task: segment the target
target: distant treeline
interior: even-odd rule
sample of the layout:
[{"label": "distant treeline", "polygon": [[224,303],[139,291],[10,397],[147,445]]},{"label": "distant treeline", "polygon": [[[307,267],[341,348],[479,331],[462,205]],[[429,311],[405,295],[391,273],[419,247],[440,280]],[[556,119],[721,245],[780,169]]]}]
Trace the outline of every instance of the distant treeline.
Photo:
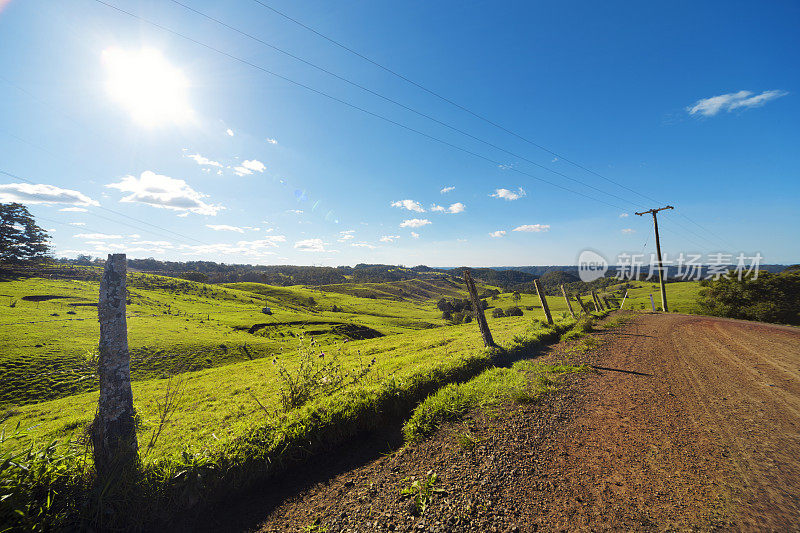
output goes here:
[{"label": "distant treeline", "polygon": [[[354,266],[321,267],[316,266],[230,264],[207,261],[164,261],[148,258],[144,259],[128,259],[128,265],[132,270],[208,283],[255,282],[278,286],[303,285],[313,286],[352,283],[380,283],[418,279],[453,279],[462,280],[465,267],[447,268],[435,268],[422,265],[411,267],[380,264],[358,264]],[[578,266],[537,266],[482,268],[470,268],[473,277],[483,283],[500,287],[505,291],[516,291],[524,293],[536,293],[533,281],[538,279],[546,295],[556,296],[561,294],[559,287],[563,284],[569,293],[584,292],[593,289],[598,290],[621,282],[615,277],[618,268],[611,266],[605,276],[588,283],[581,281],[578,275]],[[101,265],[103,260],[80,255],[77,259],[58,259],[56,263],[72,265]],[[780,272],[787,267],[783,265],[762,265],[760,270],[770,272]],[[675,266],[671,268],[668,278],[674,278],[678,273]],[[705,266],[701,271],[705,275]],[[646,274],[639,276],[643,280]]]}]

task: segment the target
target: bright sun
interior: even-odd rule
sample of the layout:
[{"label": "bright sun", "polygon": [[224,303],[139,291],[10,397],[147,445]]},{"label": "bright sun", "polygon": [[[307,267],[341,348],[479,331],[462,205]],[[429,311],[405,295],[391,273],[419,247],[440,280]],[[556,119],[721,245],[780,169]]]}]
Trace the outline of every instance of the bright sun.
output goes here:
[{"label": "bright sun", "polygon": [[188,80],[181,71],[170,64],[160,51],[150,48],[133,51],[128,51],[113,47],[103,51],[102,58],[108,74],[107,89],[112,99],[128,110],[135,121],[145,126],[150,127],[166,124],[178,124],[186,122],[192,118],[193,114],[187,95],[189,84]]}]

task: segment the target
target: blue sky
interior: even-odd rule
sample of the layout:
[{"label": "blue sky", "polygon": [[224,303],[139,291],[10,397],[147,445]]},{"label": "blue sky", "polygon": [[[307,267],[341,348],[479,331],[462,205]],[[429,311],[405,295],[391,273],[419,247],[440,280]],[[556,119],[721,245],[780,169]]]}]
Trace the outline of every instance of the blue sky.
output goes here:
[{"label": "blue sky", "polygon": [[[446,124],[448,128],[333,77],[169,1],[106,1],[225,52],[226,56],[90,0],[63,2],[2,0],[0,16],[0,169],[30,181],[0,175],[0,201],[23,201],[52,234],[56,256],[124,251],[133,257],[275,264],[353,265],[360,262],[442,266],[475,265],[573,264],[583,248],[598,250],[612,260],[621,252],[653,252],[652,220],[632,213],[667,203],[677,207],[659,217],[665,253],[760,253],[770,264],[800,261],[800,224],[798,63],[800,7],[796,2],[406,2],[369,1],[340,3],[263,0],[268,4],[417,83],[547,149],[543,151],[348,52],[250,0],[227,2],[180,0],[188,6]],[[431,139],[266,73],[253,64],[457,147]]]}]

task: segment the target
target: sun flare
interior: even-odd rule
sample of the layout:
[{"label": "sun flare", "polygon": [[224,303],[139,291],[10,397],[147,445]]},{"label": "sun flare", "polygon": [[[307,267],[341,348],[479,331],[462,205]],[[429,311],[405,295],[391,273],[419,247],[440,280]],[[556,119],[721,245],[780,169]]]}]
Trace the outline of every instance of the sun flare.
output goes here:
[{"label": "sun flare", "polygon": [[106,87],[111,98],[129,112],[134,121],[144,126],[151,127],[168,124],[181,124],[191,119],[193,115],[188,98],[189,81],[180,70],[170,64],[160,51],[151,48],[129,51],[114,47],[103,50],[102,57],[108,76]]}]

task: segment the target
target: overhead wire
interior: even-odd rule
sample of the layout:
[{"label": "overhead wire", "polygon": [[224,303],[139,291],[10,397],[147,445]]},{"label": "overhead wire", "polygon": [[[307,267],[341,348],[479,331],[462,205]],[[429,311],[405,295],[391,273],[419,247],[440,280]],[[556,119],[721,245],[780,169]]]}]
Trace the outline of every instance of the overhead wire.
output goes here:
[{"label": "overhead wire", "polygon": [[361,84],[274,45],[262,39],[192,7],[178,0],[170,0],[175,4],[226,28],[322,72],[348,84],[415,114],[476,141],[559,176],[592,189],[600,193],[634,205],[641,205],[612,193],[603,190],[590,184],[548,167],[519,154],[513,152],[487,140],[481,138],[439,119],[427,113],[423,112],[369,88]]},{"label": "overhead wire", "polygon": [[[94,0],[94,1],[147,24],[174,35],[226,57],[319,95],[366,114],[454,149],[491,163],[495,165],[502,165],[502,162],[439,138],[343,99],[337,97],[298,81],[270,70],[264,67],[186,35],[170,28],[128,11],[102,0]],[[625,210],[622,207],[564,186],[541,177],[512,167],[509,170],[579,196],[607,205],[616,209]]]},{"label": "overhead wire", "polygon": [[[295,18],[273,7],[262,0],[252,0],[257,4],[284,18],[342,49],[362,59],[384,71],[451,105],[492,126],[563,161],[652,202],[661,203],[661,201],[610,178],[527,137],[479,113],[404,75],[376,61],[339,41],[324,34]],[[681,212],[677,212],[679,215],[716,238],[722,241],[726,240]]]}]

